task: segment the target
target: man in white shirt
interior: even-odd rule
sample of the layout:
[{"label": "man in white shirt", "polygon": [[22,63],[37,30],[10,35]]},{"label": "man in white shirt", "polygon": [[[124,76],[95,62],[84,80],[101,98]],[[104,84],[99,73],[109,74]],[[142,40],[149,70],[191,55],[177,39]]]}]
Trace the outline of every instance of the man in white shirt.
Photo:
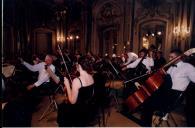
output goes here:
[{"label": "man in white shirt", "polygon": [[[167,70],[167,74],[171,76],[170,77],[172,81],[169,82],[165,80],[165,84],[161,86],[161,88],[155,92],[156,94],[151,96],[150,98],[146,104],[144,105],[143,114],[142,118],[145,124],[145,126],[151,126],[153,112],[157,110],[161,110],[166,112],[168,108],[167,106],[169,106],[169,107],[174,105],[181,94],[182,93],[186,90],[190,82],[191,82],[195,83],[195,67],[192,65],[188,63],[183,62],[181,59],[179,59]],[[181,50],[177,49],[170,51],[169,59],[171,60],[181,55],[182,54]],[[172,82],[172,86],[168,87],[167,84],[171,83]]]},{"label": "man in white shirt", "polygon": [[28,68],[30,70],[34,72],[38,71],[39,72],[38,79],[36,82],[28,86],[27,85],[27,90],[30,90],[35,87],[39,87],[41,85],[45,82],[50,82],[49,76],[50,77],[47,71],[46,72],[47,68],[51,68],[49,69],[53,70],[51,71],[55,73],[55,66],[51,63],[53,63],[53,59],[51,55],[46,55],[45,60],[46,61],[33,65],[32,65],[26,62],[21,59],[22,64]]},{"label": "man in white shirt", "polygon": [[[129,52],[125,54],[122,59],[123,60],[127,59],[127,61],[122,64],[121,67],[124,67],[133,62],[138,58],[138,55],[133,52]],[[126,58],[125,56],[126,54]]]},{"label": "man in white shirt", "polygon": [[[191,81],[195,83],[195,70],[194,66],[188,63],[186,63],[182,61],[179,58],[179,60],[175,62],[175,66],[171,66],[167,71],[168,75],[169,73],[172,79],[172,89],[175,90],[181,91],[185,91],[187,87],[190,82]],[[178,56],[177,53],[172,52],[172,54],[171,52],[169,58],[172,59]]]},{"label": "man in white shirt", "polygon": [[123,71],[130,68],[136,68],[141,60],[142,60],[143,57],[145,57],[142,62],[142,65],[143,63],[146,67],[148,71],[151,71],[151,67],[154,66],[154,62],[153,59],[147,56],[147,50],[145,49],[143,49],[139,51],[140,56],[141,57],[137,59],[133,62],[129,64],[122,68]]}]

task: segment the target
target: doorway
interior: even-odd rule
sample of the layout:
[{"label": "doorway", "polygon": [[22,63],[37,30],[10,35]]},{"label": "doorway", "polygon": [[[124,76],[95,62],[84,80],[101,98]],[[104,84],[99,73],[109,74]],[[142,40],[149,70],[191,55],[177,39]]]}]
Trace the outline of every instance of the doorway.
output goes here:
[{"label": "doorway", "polygon": [[116,55],[117,49],[117,44],[118,46],[117,41],[117,29],[115,27],[111,26],[112,27],[107,27],[102,29],[100,39],[100,50],[99,48],[100,53],[103,53],[103,55],[108,54],[110,57],[114,52]]},{"label": "doorway", "polygon": [[162,50],[166,40],[165,37],[166,39],[166,23],[162,21],[150,21],[146,22],[140,25],[140,29],[139,38],[140,46],[139,44],[140,48],[139,48],[140,50],[143,46],[144,47],[148,49],[151,45],[156,46],[157,50]]}]

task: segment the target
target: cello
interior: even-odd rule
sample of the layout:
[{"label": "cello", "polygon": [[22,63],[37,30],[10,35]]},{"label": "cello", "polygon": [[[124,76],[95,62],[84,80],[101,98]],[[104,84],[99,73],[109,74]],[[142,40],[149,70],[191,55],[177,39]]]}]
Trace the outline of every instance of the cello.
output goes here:
[{"label": "cello", "polygon": [[155,73],[150,76],[145,82],[146,86],[150,93],[152,93],[156,91],[161,86],[164,81],[165,76],[166,74],[165,70],[167,70],[169,66],[170,66],[175,62],[185,56],[188,56],[195,52],[195,48],[191,48],[193,49],[190,49],[185,52],[181,55],[173,59],[163,66],[162,67],[162,68]]},{"label": "cello", "polygon": [[188,50],[181,55],[173,59],[163,66],[156,72],[151,74],[151,76],[147,78],[147,80],[143,83],[146,85],[142,85],[139,87],[137,87],[137,91],[136,91],[126,99],[125,103],[126,103],[131,112],[133,112],[152,95],[155,91],[159,89],[159,87],[163,84],[166,73],[165,70],[175,62],[180,59],[184,56],[188,56],[195,52],[195,48],[193,48]]}]

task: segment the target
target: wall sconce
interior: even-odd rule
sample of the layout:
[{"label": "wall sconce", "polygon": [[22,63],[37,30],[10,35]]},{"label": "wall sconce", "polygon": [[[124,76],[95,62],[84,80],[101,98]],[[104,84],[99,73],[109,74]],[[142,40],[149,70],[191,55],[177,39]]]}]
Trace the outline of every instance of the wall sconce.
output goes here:
[{"label": "wall sconce", "polygon": [[162,35],[162,33],[163,32],[159,31],[158,30],[157,35],[161,36],[159,35]]},{"label": "wall sconce", "polygon": [[143,43],[142,46],[148,49],[149,47],[149,40],[145,37],[142,38]]},{"label": "wall sconce", "polygon": [[70,36],[69,39],[72,40],[73,38],[73,36]]},{"label": "wall sconce", "polygon": [[65,37],[63,36],[59,36],[58,34],[57,38],[57,42],[61,42],[61,43],[65,42]]},{"label": "wall sconce", "polygon": [[67,40],[72,40],[76,39],[76,40],[80,38],[78,35],[74,36],[75,35],[71,35],[67,37]]},{"label": "wall sconce", "polygon": [[182,27],[176,26],[175,28],[174,26],[173,33],[175,37],[180,39],[183,40],[185,40],[188,36],[189,38],[190,32],[190,28],[189,27],[181,26]]},{"label": "wall sconce", "polygon": [[79,39],[79,36],[77,34],[76,39]]}]

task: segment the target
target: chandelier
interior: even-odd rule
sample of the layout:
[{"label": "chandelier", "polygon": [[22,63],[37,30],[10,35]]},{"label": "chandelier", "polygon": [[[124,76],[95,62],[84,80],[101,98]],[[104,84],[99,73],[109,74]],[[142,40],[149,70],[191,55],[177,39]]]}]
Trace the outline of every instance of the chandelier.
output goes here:
[{"label": "chandelier", "polygon": [[190,28],[183,25],[182,26],[178,26],[174,27],[173,32],[173,33],[176,39],[177,38],[183,40],[184,40],[189,37],[190,33]]}]

